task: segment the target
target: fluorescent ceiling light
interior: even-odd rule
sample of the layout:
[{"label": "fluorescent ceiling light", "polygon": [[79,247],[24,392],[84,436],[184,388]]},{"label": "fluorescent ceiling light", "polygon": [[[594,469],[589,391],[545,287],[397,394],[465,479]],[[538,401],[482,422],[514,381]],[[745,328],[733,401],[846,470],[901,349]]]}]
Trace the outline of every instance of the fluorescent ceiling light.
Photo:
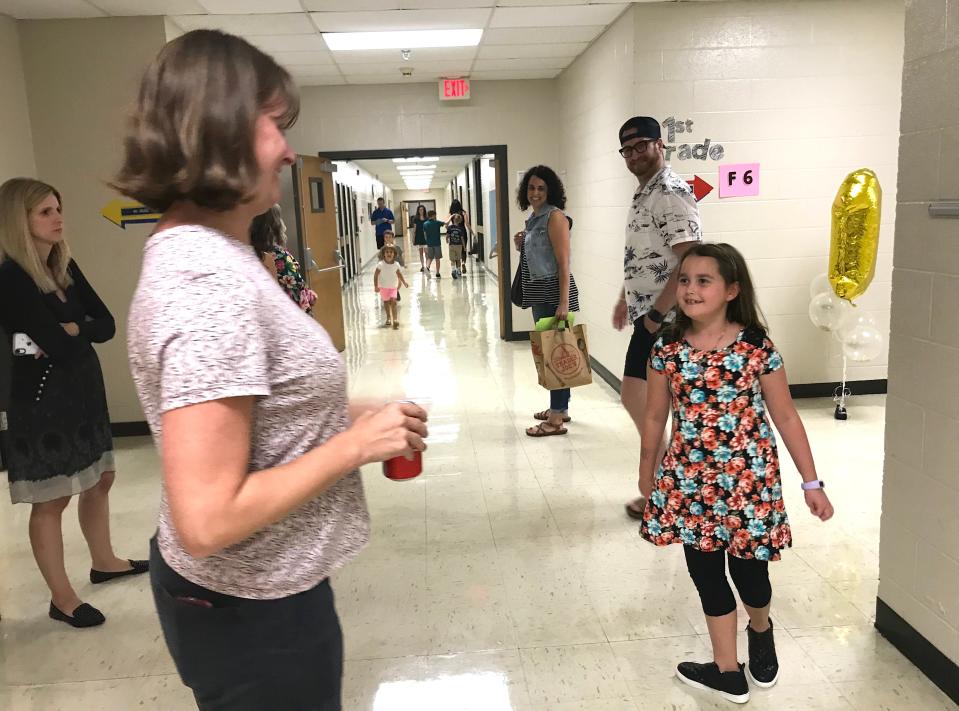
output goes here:
[{"label": "fluorescent ceiling light", "polygon": [[323,38],[330,50],[335,51],[405,49],[448,47],[469,47],[478,45],[483,33],[483,29],[450,29],[446,30],[419,30],[322,33]]},{"label": "fluorescent ceiling light", "polygon": [[404,165],[396,166],[396,170],[401,173],[418,172],[428,171],[433,172],[436,167],[436,163],[431,165]]},{"label": "fluorescent ceiling light", "polygon": [[412,157],[396,158],[392,159],[394,163],[402,163],[425,162],[435,162],[439,160],[438,155],[433,157]]}]

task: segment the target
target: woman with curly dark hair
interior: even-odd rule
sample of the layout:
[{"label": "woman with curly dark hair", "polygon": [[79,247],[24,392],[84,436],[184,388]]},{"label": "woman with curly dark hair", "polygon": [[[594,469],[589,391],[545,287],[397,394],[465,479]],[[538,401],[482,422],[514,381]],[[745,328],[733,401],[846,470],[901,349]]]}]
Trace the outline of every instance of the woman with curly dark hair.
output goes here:
[{"label": "woman with curly dark hair", "polygon": [[[578,291],[571,272],[570,259],[570,236],[571,222],[564,212],[566,201],[565,189],[558,175],[550,167],[539,165],[527,170],[517,192],[517,203],[522,210],[533,209],[526,221],[526,229],[514,235],[514,243],[521,253],[520,266],[523,291],[522,308],[531,308],[534,322],[552,316],[565,321],[570,311],[579,311]],[[569,412],[570,389],[550,390],[550,408],[533,415],[541,423],[526,430],[527,435],[533,437],[565,435],[568,429],[563,424],[570,421]]]}]

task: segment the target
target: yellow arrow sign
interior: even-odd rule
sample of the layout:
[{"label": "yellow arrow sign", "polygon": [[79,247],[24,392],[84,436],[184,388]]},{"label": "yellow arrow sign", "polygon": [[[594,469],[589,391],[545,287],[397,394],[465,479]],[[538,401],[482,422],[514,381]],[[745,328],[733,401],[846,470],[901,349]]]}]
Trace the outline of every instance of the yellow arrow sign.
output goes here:
[{"label": "yellow arrow sign", "polygon": [[101,215],[111,222],[124,229],[129,224],[145,224],[157,222],[162,214],[135,201],[116,199],[106,205],[101,211]]}]

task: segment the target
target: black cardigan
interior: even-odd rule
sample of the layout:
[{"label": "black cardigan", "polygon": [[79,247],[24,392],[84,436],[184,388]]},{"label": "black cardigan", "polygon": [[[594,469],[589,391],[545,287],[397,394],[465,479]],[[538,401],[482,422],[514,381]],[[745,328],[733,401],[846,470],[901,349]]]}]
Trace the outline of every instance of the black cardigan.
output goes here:
[{"label": "black cardigan", "polygon": [[[12,397],[33,391],[48,363],[67,365],[88,354],[92,348],[91,344],[109,341],[115,334],[115,321],[108,309],[87,281],[75,261],[71,260],[68,271],[74,282],[66,291],[67,303],[61,302],[56,294],[43,294],[29,275],[15,262],[7,258],[0,266],[0,324],[10,340],[16,332],[26,333],[48,358],[13,356],[13,368]],[[57,311],[62,313],[70,312],[80,331],[79,336],[69,336],[60,324]],[[8,341],[7,348],[12,348],[12,344]]]}]

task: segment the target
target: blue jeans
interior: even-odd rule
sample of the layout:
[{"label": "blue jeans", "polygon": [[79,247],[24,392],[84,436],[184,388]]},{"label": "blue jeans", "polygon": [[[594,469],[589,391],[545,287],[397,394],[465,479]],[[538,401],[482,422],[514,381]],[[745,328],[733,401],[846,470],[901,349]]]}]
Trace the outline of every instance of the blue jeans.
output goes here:
[{"label": "blue jeans", "polygon": [[[570,388],[555,390],[550,390],[550,409],[556,412],[564,412],[568,410],[571,397]],[[534,304],[531,306],[534,323],[542,318],[555,316],[557,304]]]}]

